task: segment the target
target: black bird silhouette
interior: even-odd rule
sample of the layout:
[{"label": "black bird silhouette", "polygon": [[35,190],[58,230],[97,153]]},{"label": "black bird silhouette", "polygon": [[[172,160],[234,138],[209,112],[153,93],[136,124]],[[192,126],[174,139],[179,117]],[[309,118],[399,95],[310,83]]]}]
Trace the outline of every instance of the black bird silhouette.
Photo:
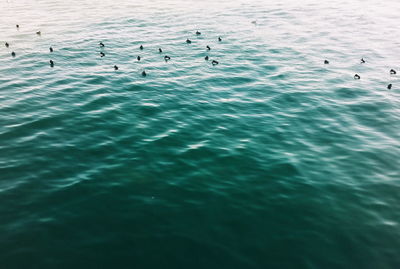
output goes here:
[{"label": "black bird silhouette", "polygon": [[329,62],[330,61],[326,60],[325,59],[324,64],[329,64]]},{"label": "black bird silhouette", "polygon": [[145,71],[141,71],[143,72],[141,73],[143,77],[147,76],[146,72]]},{"label": "black bird silhouette", "polygon": [[357,74],[355,74],[354,77],[354,79],[359,80],[361,77]]},{"label": "black bird silhouette", "polygon": [[100,52],[100,57],[104,57],[105,55],[105,53],[104,52]]},{"label": "black bird silhouette", "polygon": [[6,42],[5,45],[5,47],[9,48],[7,47],[9,47],[9,43]]},{"label": "black bird silhouette", "polygon": [[362,57],[361,59],[361,63],[365,63],[366,62]]},{"label": "black bird silhouette", "polygon": [[220,63],[218,61],[214,60],[212,61],[212,65],[218,65]]},{"label": "black bird silhouette", "polygon": [[391,90],[390,89],[392,88],[392,84],[388,84],[387,89]]},{"label": "black bird silhouette", "polygon": [[51,46],[49,49],[50,52],[53,52],[53,48]]},{"label": "black bird silhouette", "polygon": [[211,50],[211,49],[208,45],[206,46],[207,50]]},{"label": "black bird silhouette", "polygon": [[117,65],[114,65],[114,70],[118,70],[119,69]]},{"label": "black bird silhouette", "polygon": [[207,62],[209,60],[209,56],[205,56],[204,60],[205,59]]},{"label": "black bird silhouette", "polygon": [[171,57],[166,55],[167,56],[164,56],[165,61],[167,61],[171,59]]},{"label": "black bird silhouette", "polygon": [[163,52],[161,48],[159,48],[159,53],[162,53]]},{"label": "black bird silhouette", "polygon": [[141,59],[141,57],[139,56],[137,56],[137,60],[140,61]]},{"label": "black bird silhouette", "polygon": [[100,47],[104,47],[106,46],[102,43],[104,42],[101,42],[99,43]]},{"label": "black bird silhouette", "polygon": [[394,75],[398,73],[393,69],[391,69],[390,72],[391,75]]},{"label": "black bird silhouette", "polygon": [[187,38],[186,43],[188,43],[188,44],[192,43],[192,41],[188,39]]},{"label": "black bird silhouette", "polygon": [[37,35],[41,35],[41,31],[37,31],[36,33]]},{"label": "black bird silhouette", "polygon": [[140,50],[143,50],[144,46],[143,48],[143,45],[140,45]]},{"label": "black bird silhouette", "polygon": [[197,31],[196,30],[196,35],[201,35],[201,32]]},{"label": "black bird silhouette", "polygon": [[15,57],[16,55],[17,54],[13,51],[11,54],[12,57]]},{"label": "black bird silhouette", "polygon": [[221,37],[218,37],[218,41],[221,42],[222,41]]},{"label": "black bird silhouette", "polygon": [[19,25],[17,23],[16,28],[19,28]]},{"label": "black bird silhouette", "polygon": [[49,61],[51,67],[54,67],[54,61],[52,60]]}]

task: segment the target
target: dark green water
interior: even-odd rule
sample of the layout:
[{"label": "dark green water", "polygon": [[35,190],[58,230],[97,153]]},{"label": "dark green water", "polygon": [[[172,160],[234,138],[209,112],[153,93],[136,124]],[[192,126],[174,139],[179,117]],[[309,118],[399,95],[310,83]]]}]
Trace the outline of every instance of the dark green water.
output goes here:
[{"label": "dark green water", "polygon": [[[398,76],[389,74],[390,69],[400,70],[399,28],[389,26],[397,24],[400,4],[394,1],[333,1],[326,3],[310,0],[304,2],[222,1],[217,2],[167,1],[62,1],[50,0],[36,1],[11,0],[0,2],[0,246],[0,268],[318,268],[400,268],[400,171],[400,83]],[[361,80],[353,80],[354,73],[361,74]],[[54,69],[49,66],[49,59],[55,60]],[[164,54],[172,57],[168,62],[163,61]],[[105,42],[105,48],[98,48],[99,41]],[[188,37],[193,41],[189,46],[185,41]],[[101,50],[107,55],[102,58],[98,55]],[[390,83],[394,85],[390,91],[385,87]],[[196,30],[202,31],[201,37],[194,34]],[[215,58],[220,65],[210,65]],[[360,64],[362,56],[367,63]]]}]

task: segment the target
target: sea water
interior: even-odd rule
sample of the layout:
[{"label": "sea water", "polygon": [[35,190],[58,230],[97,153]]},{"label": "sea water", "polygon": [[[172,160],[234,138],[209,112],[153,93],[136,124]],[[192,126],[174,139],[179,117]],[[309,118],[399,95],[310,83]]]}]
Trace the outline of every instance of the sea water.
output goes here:
[{"label": "sea water", "polygon": [[[5,268],[350,268],[400,268],[400,75],[390,75],[389,69],[400,71],[400,2],[387,0],[277,1],[239,0],[235,1],[127,0],[82,1],[40,0],[2,0],[0,7],[0,267]],[[166,63],[164,55],[172,57]]]}]

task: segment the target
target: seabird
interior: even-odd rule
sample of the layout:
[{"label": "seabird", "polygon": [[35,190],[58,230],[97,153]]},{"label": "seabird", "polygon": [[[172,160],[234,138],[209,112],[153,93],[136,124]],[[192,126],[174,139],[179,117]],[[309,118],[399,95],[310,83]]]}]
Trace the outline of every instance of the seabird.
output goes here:
[{"label": "seabird", "polygon": [[53,52],[53,48],[51,46],[49,49],[50,52]]},{"label": "seabird", "polygon": [[143,48],[143,45],[140,45],[140,50],[143,50],[144,46]]},{"label": "seabird", "polygon": [[163,52],[161,48],[159,48],[159,53],[162,53]]},{"label": "seabird", "polygon": [[390,72],[391,75],[394,75],[398,73],[393,69],[391,69]]},{"label": "seabird", "polygon": [[196,35],[201,35],[201,32],[197,31],[196,30]]},{"label": "seabird", "polygon": [[390,89],[392,88],[392,84],[388,84],[387,89],[391,90]]},{"label": "seabird", "polygon": [[191,42],[192,41],[188,39],[187,38],[186,43],[190,44]]},{"label": "seabird", "polygon": [[329,62],[330,61],[326,60],[325,59],[324,64],[329,64]]},{"label": "seabird", "polygon": [[16,55],[16,53],[14,51],[11,53],[12,57],[15,57]]},{"label": "seabird", "polygon": [[207,62],[209,60],[209,56],[205,56],[204,60],[205,59]]},{"label": "seabird", "polygon": [[137,60],[140,61],[141,59],[141,57],[139,56],[137,56]]},{"label": "seabird", "polygon": [[53,60],[50,60],[49,62],[51,67],[54,67],[54,63]]},{"label": "seabird", "polygon": [[19,28],[19,25],[17,23],[16,28]]},{"label": "seabird", "polygon": [[106,46],[102,43],[104,42],[101,42],[99,43],[100,47],[104,47]]},{"label": "seabird", "polygon": [[146,72],[145,71],[141,71],[143,72],[141,73],[143,77],[147,76]]},{"label": "seabird", "polygon": [[9,47],[9,43],[6,42],[5,45],[5,47],[9,48],[7,47]]},{"label": "seabird", "polygon": [[355,74],[354,77],[354,79],[359,80],[361,77],[357,74]]},{"label": "seabird", "polygon": [[114,65],[114,69],[117,70],[119,69],[117,65]]},{"label": "seabird", "polygon": [[37,35],[41,35],[41,31],[37,31],[36,33]]},{"label": "seabird", "polygon": [[105,53],[104,52],[100,52],[100,57],[104,57],[105,55]]},{"label": "seabird", "polygon": [[362,57],[361,62],[361,63],[365,63],[365,61]]},{"label": "seabird", "polygon": [[207,50],[211,50],[211,49],[208,45],[206,46]]},{"label": "seabird", "polygon": [[165,61],[167,61],[171,59],[171,57],[166,55],[167,56],[164,56]]},{"label": "seabird", "polygon": [[221,37],[218,37],[218,41],[221,42],[222,41]]},{"label": "seabird", "polygon": [[218,65],[220,63],[218,61],[214,60],[212,61],[212,65]]}]

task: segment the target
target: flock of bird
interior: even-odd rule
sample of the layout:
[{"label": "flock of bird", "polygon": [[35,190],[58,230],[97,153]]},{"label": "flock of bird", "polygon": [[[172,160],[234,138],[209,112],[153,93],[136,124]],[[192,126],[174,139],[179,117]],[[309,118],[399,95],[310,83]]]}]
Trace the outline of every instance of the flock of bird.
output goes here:
[{"label": "flock of bird", "polygon": [[[395,75],[398,73],[393,69],[389,70],[390,75]],[[165,54],[164,59],[167,63],[171,58],[171,57]],[[362,78],[359,74],[355,74],[354,79],[358,80]],[[220,63],[216,60],[212,60],[211,63],[213,65],[217,65]],[[100,49],[105,47],[105,45],[103,42],[99,42]],[[51,67],[54,67],[55,64],[53,60],[49,61]],[[389,90],[393,88],[391,83],[386,86]],[[105,57],[105,54],[102,50],[100,53],[100,57]],[[147,76],[147,74],[145,70],[143,70],[141,74],[143,76]],[[12,57],[16,57],[16,53],[12,50],[11,55]],[[190,44],[193,42],[189,39],[187,39],[185,43]],[[201,32],[197,31],[195,32],[196,36],[200,36]],[[211,47],[207,45],[206,47],[207,51],[211,51]],[[366,62],[363,57],[360,62],[362,64],[366,63]],[[10,44],[6,41],[5,45],[8,49],[10,45]],[[116,65],[114,65],[114,70],[118,70],[120,68]],[[203,58],[207,61],[209,61],[209,57],[208,55]],[[52,47],[49,48],[50,54],[54,51]],[[158,50],[160,54],[164,52],[163,51],[160,47]],[[137,61],[141,61],[141,56],[137,56]],[[324,60],[324,64],[329,64],[329,60]],[[144,49],[143,45],[140,45],[139,49],[142,50]],[[36,33],[37,35],[41,35],[41,31],[37,31]],[[218,36],[218,41],[221,42],[223,38],[219,37]],[[16,28],[19,29],[20,25],[16,25]],[[256,24],[255,23],[254,20],[252,23]]]},{"label": "flock of bird", "polygon": [[[167,63],[171,58],[171,57],[165,54],[164,59]],[[219,64],[220,63],[216,60],[212,60],[211,63],[214,66]],[[54,67],[55,64],[53,60],[49,60],[50,67]],[[105,47],[105,45],[103,42],[99,42],[100,49]],[[100,53],[100,57],[105,57],[106,55],[102,50]],[[145,70],[143,70],[141,74],[143,76],[147,76],[147,74]],[[12,50],[11,55],[12,57],[16,57],[16,53]],[[193,42],[189,39],[187,39],[185,43],[190,44]],[[113,66],[114,70],[119,70],[119,67],[116,65]],[[196,36],[200,36],[201,32],[197,31],[195,32]],[[211,51],[211,47],[207,45],[206,47],[207,51]],[[5,47],[9,48],[10,44],[6,41],[5,46]],[[158,49],[158,50],[160,54],[163,53],[162,47]],[[51,47],[49,47],[50,54],[51,53],[55,50]],[[203,58],[207,61],[209,61],[209,57],[208,55]],[[144,49],[144,45],[140,45],[139,49],[142,50]],[[141,60],[141,55],[137,56],[137,61]],[[36,34],[40,36],[41,35],[41,31],[37,31]],[[218,41],[221,42],[223,38],[219,37],[218,36]],[[21,27],[18,25],[16,25],[16,28],[18,29]]]},{"label": "flock of bird", "polygon": [[[397,74],[396,70],[392,69],[389,71],[390,75],[395,75]],[[361,76],[359,74],[355,74],[354,77],[355,80],[357,80],[361,79]],[[387,89],[391,90],[393,85],[391,83],[387,85]],[[361,59],[360,63],[363,64],[367,62],[363,59],[365,58],[361,58]],[[324,60],[324,64],[329,64],[329,61],[328,60]]]}]

